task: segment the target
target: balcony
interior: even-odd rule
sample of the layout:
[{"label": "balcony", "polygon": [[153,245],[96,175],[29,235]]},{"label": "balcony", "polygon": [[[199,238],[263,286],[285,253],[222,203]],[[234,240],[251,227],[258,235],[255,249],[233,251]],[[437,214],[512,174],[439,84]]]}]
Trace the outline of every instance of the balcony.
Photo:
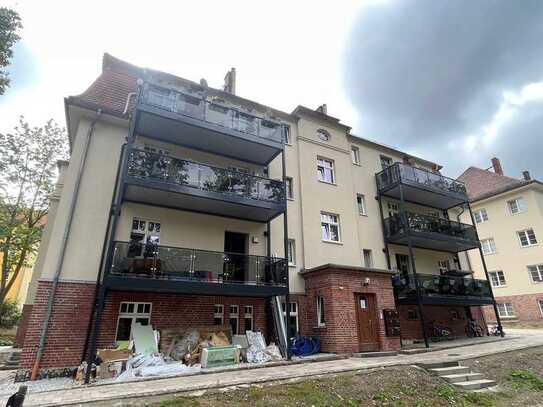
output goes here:
[{"label": "balcony", "polygon": [[146,83],[136,106],[140,114],[134,130],[139,134],[172,143],[261,165],[266,165],[282,151],[285,126],[275,121],[263,118],[214,102],[207,101],[202,92],[189,94],[176,90]]},{"label": "balcony", "polygon": [[128,158],[127,187],[125,197],[126,201],[155,205],[261,222],[267,222],[283,212],[286,206],[284,186],[281,181],[264,178],[248,174],[202,164],[154,152],[134,149],[130,149]]},{"label": "balcony", "polygon": [[180,294],[219,295],[253,296],[262,297],[287,294],[287,259],[279,258],[229,253],[128,242],[114,242],[113,264],[104,277],[104,283],[108,289],[179,293]]},{"label": "balcony", "polygon": [[[487,280],[475,279],[468,277],[451,276],[424,274],[417,274],[417,278],[423,304],[434,305],[461,305],[470,306],[492,304],[492,297],[490,284]],[[415,283],[411,274],[409,277],[410,281],[403,280],[398,277],[393,280],[395,293],[398,303],[403,304],[416,304],[417,302]]]},{"label": "balcony", "polygon": [[430,171],[425,170],[400,163],[395,163],[376,175],[377,185],[379,193],[395,199],[400,199],[400,185],[403,185],[403,196],[405,201],[441,209],[448,209],[462,204],[468,201],[467,193],[464,184],[455,180]]},{"label": "balcony", "polygon": [[479,247],[475,228],[471,225],[431,216],[410,212],[404,212],[385,219],[385,237],[389,243],[403,245],[407,245],[410,237],[413,247],[456,253],[467,250],[474,249]]}]

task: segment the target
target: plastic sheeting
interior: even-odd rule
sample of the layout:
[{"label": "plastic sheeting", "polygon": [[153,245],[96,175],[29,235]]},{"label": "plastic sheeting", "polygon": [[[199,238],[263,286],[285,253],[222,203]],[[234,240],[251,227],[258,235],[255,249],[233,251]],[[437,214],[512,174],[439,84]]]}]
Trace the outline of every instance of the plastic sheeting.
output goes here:
[{"label": "plastic sheeting", "polygon": [[179,362],[167,363],[162,356],[157,354],[151,355],[136,354],[126,362],[126,370],[119,375],[115,380],[117,382],[121,382],[140,377],[165,376],[176,375],[186,373],[193,373],[200,370],[200,365],[187,366]]}]

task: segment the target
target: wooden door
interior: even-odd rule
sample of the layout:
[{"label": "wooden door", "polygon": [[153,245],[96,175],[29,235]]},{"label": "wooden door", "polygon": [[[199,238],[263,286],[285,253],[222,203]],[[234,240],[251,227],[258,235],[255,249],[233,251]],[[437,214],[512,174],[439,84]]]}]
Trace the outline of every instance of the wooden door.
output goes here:
[{"label": "wooden door", "polygon": [[378,335],[378,322],[375,301],[375,296],[372,294],[362,294],[357,295],[356,308],[357,306],[358,324],[359,349],[361,352],[368,351],[375,351],[379,350]]}]

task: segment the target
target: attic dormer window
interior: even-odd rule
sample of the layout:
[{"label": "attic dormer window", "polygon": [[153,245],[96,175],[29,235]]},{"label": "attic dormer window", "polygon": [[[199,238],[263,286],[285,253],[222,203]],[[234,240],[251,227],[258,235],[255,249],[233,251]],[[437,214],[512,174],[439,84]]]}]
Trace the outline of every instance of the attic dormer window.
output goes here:
[{"label": "attic dormer window", "polygon": [[327,131],[323,129],[318,129],[317,131],[317,135],[320,140],[325,141],[329,141],[331,137],[330,133]]}]

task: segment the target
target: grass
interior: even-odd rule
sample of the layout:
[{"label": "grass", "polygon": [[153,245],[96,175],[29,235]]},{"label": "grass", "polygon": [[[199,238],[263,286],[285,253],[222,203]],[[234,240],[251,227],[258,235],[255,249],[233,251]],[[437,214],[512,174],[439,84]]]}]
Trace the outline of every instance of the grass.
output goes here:
[{"label": "grass", "polygon": [[515,388],[527,388],[531,390],[538,391],[543,391],[543,380],[530,371],[522,369],[516,369],[510,371],[507,376],[508,380],[512,383]]}]

